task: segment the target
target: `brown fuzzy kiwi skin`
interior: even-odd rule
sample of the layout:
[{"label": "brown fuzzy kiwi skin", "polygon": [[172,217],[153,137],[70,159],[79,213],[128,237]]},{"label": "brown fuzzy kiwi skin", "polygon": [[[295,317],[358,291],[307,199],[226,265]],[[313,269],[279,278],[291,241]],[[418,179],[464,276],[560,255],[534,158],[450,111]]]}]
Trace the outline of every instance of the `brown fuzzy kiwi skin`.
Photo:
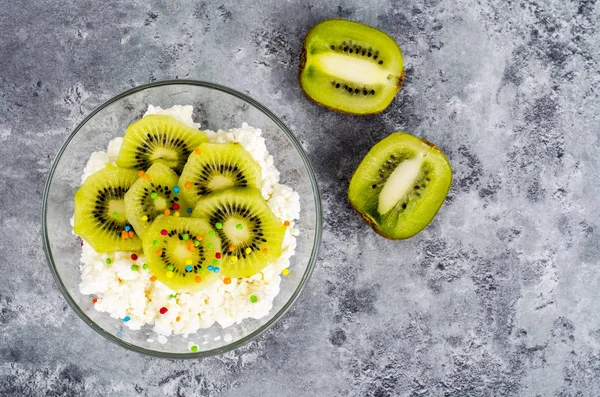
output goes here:
[{"label": "brown fuzzy kiwi skin", "polygon": [[[298,81],[301,89],[309,100],[318,105],[337,112],[345,114],[356,115],[370,115],[379,114],[386,110],[387,107],[379,111],[367,113],[354,113],[346,111],[320,103],[313,99],[304,89],[301,82],[301,76],[306,64],[306,56],[307,52],[306,45],[307,38],[310,33],[314,28],[314,26],[307,33],[304,38],[301,50],[299,65]],[[403,85],[404,80],[405,76],[405,70],[404,66],[402,72],[398,79],[396,89],[396,93],[400,90]],[[315,26],[323,22],[335,20],[347,21],[347,20],[337,18],[324,20],[316,24]],[[387,35],[386,33],[379,30],[371,26],[368,26],[380,32]]]},{"label": "brown fuzzy kiwi skin", "polygon": [[[377,234],[389,240],[405,240],[413,237],[425,229],[431,222],[431,221],[422,229],[414,235],[403,238],[396,238],[390,237],[384,234],[378,227],[376,223],[369,215],[362,212],[352,204],[352,202],[348,196],[348,201],[352,207]],[[429,146],[443,153],[438,146],[429,141],[422,138],[418,138],[423,142]],[[441,205],[434,215],[431,220],[433,220],[441,208]],[[347,181],[350,183],[351,179]]]}]

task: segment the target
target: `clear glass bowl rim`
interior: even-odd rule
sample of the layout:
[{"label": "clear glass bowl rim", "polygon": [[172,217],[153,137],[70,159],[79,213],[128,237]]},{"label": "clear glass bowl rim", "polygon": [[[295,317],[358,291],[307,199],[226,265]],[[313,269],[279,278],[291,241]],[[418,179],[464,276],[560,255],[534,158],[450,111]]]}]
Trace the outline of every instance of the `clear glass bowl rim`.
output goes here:
[{"label": "clear glass bowl rim", "polygon": [[[224,353],[245,345],[255,339],[274,325],[292,306],[304,288],[312,273],[317,258],[322,236],[322,206],[320,194],[314,171],[306,153],[297,139],[285,124],[272,112],[260,103],[246,95],[227,87],[218,84],[196,80],[164,80],[136,86],[110,99],[95,109],[81,122],[77,126],[64,142],[54,160],[45,185],[42,202],[42,231],[44,251],[51,271],[56,283],[64,298],[79,317],[95,331],[110,341],[135,352],[163,358],[180,359],[197,359]],[[204,87],[224,92],[250,104],[266,115],[280,128],[295,147],[307,171],[311,184],[315,202],[315,213],[316,217],[315,232],[312,249],[307,267],[296,289],[290,298],[277,313],[272,316],[264,325],[244,337],[225,346],[201,352],[179,353],[172,353],[149,350],[124,341],[100,327],[84,313],[73,299],[63,283],[56,269],[50,247],[47,219],[47,203],[51,182],[60,159],[71,141],[85,124],[106,107],[119,100],[136,93],[152,88],[160,87],[168,85],[188,85]]]}]

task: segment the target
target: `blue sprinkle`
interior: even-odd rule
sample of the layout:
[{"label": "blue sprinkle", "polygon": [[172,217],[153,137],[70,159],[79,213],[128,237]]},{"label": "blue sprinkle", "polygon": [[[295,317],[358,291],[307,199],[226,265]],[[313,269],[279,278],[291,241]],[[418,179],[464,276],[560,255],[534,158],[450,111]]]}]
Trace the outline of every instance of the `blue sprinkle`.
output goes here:
[{"label": "blue sprinkle", "polygon": [[132,230],[131,229],[131,226],[127,225],[126,227],[125,225],[125,230],[128,231]]},{"label": "blue sprinkle", "polygon": [[192,267],[193,266],[190,265],[186,266],[185,270],[188,272],[191,272],[192,271]]},{"label": "blue sprinkle", "polygon": [[190,213],[192,212],[192,208],[187,208],[187,212]]},{"label": "blue sprinkle", "polygon": [[127,322],[131,319],[130,316],[125,316],[123,320],[125,322]]},{"label": "blue sprinkle", "polygon": [[220,267],[214,267],[213,270],[215,273],[218,273],[220,269],[218,268]]},{"label": "blue sprinkle", "polygon": [[207,269],[210,271],[214,270],[213,269],[213,266],[211,265],[209,265]]},{"label": "blue sprinkle", "polygon": [[173,190],[175,194],[178,194],[180,190],[180,187],[178,186],[174,186]]}]

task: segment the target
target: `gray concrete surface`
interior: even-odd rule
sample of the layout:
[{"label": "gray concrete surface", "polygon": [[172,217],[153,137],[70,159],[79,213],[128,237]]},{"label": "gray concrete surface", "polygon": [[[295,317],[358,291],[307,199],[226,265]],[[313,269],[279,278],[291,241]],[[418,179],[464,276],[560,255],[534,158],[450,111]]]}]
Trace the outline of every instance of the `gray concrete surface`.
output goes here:
[{"label": "gray concrete surface", "polygon": [[[600,6],[594,0],[564,1],[388,0],[336,2],[253,1],[40,1],[4,2],[0,8],[0,190],[2,242],[0,248],[0,396],[214,396],[600,396],[600,292],[598,188],[600,117]],[[43,186],[53,159],[66,136],[92,109],[117,93],[141,83],[172,78],[210,80],[246,92],[274,110],[300,138],[314,164],[323,195],[325,227],[321,254],[313,277],[297,304],[272,331],[242,349],[201,361],[161,360],[126,351],[97,335],[72,312],[54,284],[43,253],[40,232],[40,207]],[[404,49],[407,82],[391,106],[381,116],[357,117],[333,113],[308,101],[297,85],[297,64],[303,36],[318,21],[336,16],[375,25],[393,36]],[[440,213],[425,231],[408,241],[389,242],[372,233],[346,203],[346,182],[371,144],[398,129],[432,140],[446,152],[456,173],[452,189]]]}]

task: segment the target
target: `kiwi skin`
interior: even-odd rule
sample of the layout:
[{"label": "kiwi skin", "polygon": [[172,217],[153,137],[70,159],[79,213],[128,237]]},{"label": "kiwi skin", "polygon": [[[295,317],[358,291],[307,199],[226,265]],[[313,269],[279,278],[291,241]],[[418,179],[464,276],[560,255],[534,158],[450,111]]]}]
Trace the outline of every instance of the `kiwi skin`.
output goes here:
[{"label": "kiwi skin", "polygon": [[[313,26],[306,34],[302,45],[299,64],[298,81],[299,84],[306,97],[312,102],[318,105],[326,108],[330,110],[336,111],[340,113],[352,115],[358,115],[355,113],[353,113],[342,110],[341,109],[329,106],[316,101],[308,95],[302,86],[301,80],[301,76],[306,64],[307,53],[306,44],[307,38],[314,28],[314,27],[323,22],[339,20],[340,21],[347,21],[340,18],[333,18],[331,19],[323,20]],[[400,90],[403,85],[404,80],[405,76],[405,68],[404,68],[397,82],[396,94]],[[382,109],[382,110],[370,113],[359,114],[361,115],[368,115],[379,114],[386,110],[387,108]],[[387,34],[371,26],[370,27],[379,31],[384,34],[388,35]]]},{"label": "kiwi skin", "polygon": [[[384,234],[378,227],[376,222],[367,214],[360,211],[357,207],[353,205],[351,200],[348,200],[351,206],[377,234],[389,240],[405,240],[415,236],[414,235],[401,238],[394,238]],[[422,138],[416,137],[424,143],[429,146],[443,154],[441,150],[438,146],[431,142]],[[441,208],[441,205],[435,212],[432,217],[432,221],[433,220]],[[453,176],[450,175],[450,187],[451,185]],[[425,229],[428,225],[421,230],[421,231]],[[415,234],[416,236],[420,231]]]}]

